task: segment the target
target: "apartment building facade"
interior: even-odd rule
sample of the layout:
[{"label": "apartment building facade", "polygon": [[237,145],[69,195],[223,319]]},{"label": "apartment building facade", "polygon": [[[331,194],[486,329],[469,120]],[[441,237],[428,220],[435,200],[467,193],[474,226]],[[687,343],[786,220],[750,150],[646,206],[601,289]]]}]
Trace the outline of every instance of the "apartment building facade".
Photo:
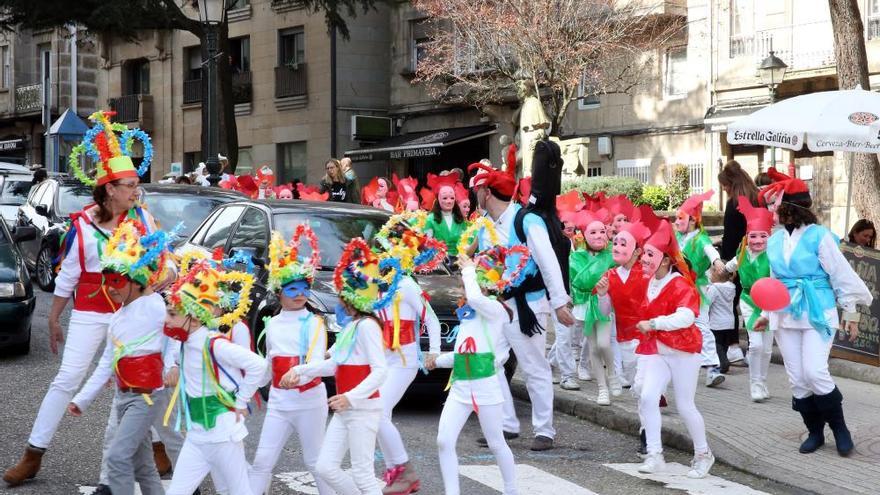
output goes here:
[{"label": "apartment building facade", "polygon": [[[249,173],[266,164],[274,169],[279,181],[317,182],[323,174],[325,161],[351,146],[351,115],[384,113],[388,102],[387,13],[382,6],[349,21],[350,40],[328,31],[322,14],[312,14],[295,0],[237,0],[228,2],[229,60],[232,69],[233,91],[239,145],[237,173]],[[99,101],[118,111],[117,120],[150,132],[155,148],[151,176],[154,181],[169,173],[190,172],[205,158],[202,153],[202,60],[197,36],[185,31],[156,31],[144,33],[134,42],[104,38],[100,47]]]},{"label": "apartment building facade", "polygon": [[87,115],[95,111],[97,94],[97,59],[95,41],[70,27],[37,31],[21,30],[0,33],[0,161],[29,165],[44,164],[53,167],[59,161],[63,168],[65,161],[64,156],[73,144],[69,141],[53,140],[47,133],[53,123],[67,108],[74,108],[81,114]]}]

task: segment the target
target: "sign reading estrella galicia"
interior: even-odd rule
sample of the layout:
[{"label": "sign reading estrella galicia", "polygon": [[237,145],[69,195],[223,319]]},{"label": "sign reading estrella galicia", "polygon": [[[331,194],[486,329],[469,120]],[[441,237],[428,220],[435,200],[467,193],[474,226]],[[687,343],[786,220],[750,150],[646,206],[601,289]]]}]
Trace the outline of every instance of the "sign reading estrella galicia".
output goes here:
[{"label": "sign reading estrella galicia", "polygon": [[783,144],[794,147],[798,145],[799,141],[799,135],[782,132],[766,131],[742,131],[738,130],[733,132],[733,142],[744,142],[742,141],[754,142],[758,141],[773,144]]}]

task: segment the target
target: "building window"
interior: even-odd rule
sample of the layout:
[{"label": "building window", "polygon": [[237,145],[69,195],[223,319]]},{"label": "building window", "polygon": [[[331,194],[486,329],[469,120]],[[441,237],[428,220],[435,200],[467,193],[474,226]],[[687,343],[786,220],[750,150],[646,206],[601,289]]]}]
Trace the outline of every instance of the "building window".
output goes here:
[{"label": "building window", "polygon": [[296,179],[306,183],[307,175],[307,166],[306,141],[282,143],[276,144],[277,161],[277,171],[279,178],[278,183],[288,183]]},{"label": "building window", "polygon": [[868,40],[880,38],[880,0],[868,0],[867,25],[867,38]]},{"label": "building window", "polygon": [[124,72],[123,81],[123,96],[131,95],[150,94],[150,72],[149,61],[145,59],[138,59],[126,63],[123,67]]},{"label": "building window", "polygon": [[595,166],[591,166],[587,167],[586,172],[586,176],[589,177],[598,177],[602,175],[602,169],[601,165],[597,165]]},{"label": "building window", "polygon": [[11,75],[10,52],[10,47],[6,45],[1,47],[0,48],[0,63],[2,63],[2,74],[0,74],[0,86],[4,89],[9,89],[11,84]]},{"label": "building window", "polygon": [[250,51],[250,42],[249,37],[242,37],[240,38],[234,38],[229,40],[230,51],[229,58],[229,63],[233,73],[239,73],[250,72],[251,68]]},{"label": "building window", "polygon": [[279,58],[278,62],[280,67],[295,67],[306,62],[305,60],[304,31],[302,27],[290,28],[279,31],[279,35],[278,54]]},{"label": "building window", "polygon": [[185,74],[184,79],[188,81],[191,80],[200,80],[202,77],[202,59],[200,46],[186,47],[184,51]]},{"label": "building window", "polygon": [[427,45],[431,40],[428,31],[428,26],[425,19],[409,20],[410,34],[409,50],[410,54],[409,66],[408,68],[411,73],[416,73],[419,65],[425,58],[427,53]]},{"label": "building window", "polygon": [[730,58],[752,54],[754,45],[754,0],[730,0],[730,42],[729,46]]},{"label": "building window", "polygon": [[578,88],[578,109],[594,109],[600,107],[600,99],[598,95],[589,93],[592,93],[591,88],[588,88],[586,78],[582,76]]},{"label": "building window", "polygon": [[683,46],[667,50],[665,59],[664,88],[664,95],[667,97],[680,97],[687,95],[689,82],[688,79],[689,75],[687,71],[687,47]]},{"label": "building window", "polygon": [[250,0],[227,0],[227,4],[226,6],[227,10],[234,10],[244,8],[250,6]]},{"label": "building window", "polygon": [[650,159],[630,159],[626,160],[617,160],[616,165],[616,175],[622,177],[627,177],[634,178],[645,184],[649,184],[650,177],[651,163]]}]

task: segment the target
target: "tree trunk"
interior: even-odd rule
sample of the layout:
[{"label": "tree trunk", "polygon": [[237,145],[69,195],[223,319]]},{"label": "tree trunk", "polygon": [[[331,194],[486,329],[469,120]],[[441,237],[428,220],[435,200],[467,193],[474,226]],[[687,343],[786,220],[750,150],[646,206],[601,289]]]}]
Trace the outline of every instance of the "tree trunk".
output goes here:
[{"label": "tree trunk", "polygon": [[[870,90],[868,67],[864,36],[864,28],[859,9],[859,0],[829,0],[829,4],[834,35],[834,45],[839,89],[852,89],[859,85],[866,90]],[[876,221],[880,212],[880,164],[875,154],[856,154],[852,172],[853,195],[855,207],[861,217]],[[846,225],[845,232],[851,227]]]}]

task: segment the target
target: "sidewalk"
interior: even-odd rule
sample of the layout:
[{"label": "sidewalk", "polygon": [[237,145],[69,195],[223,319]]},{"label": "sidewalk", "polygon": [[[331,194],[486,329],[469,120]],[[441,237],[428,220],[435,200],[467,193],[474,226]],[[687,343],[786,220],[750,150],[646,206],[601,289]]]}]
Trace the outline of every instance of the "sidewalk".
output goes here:
[{"label": "sidewalk", "polygon": [[[799,414],[791,409],[791,396],[783,365],[771,364],[768,385],[772,398],[761,404],[751,402],[748,391],[748,368],[732,366],[725,382],[718,388],[710,389],[700,385],[697,391],[696,403],[705,420],[710,447],[719,461],[744,471],[812,492],[833,494],[842,493],[875,494],[880,482],[880,386],[850,379],[835,377],[836,381],[844,396],[844,413],[856,444],[856,451],[848,458],[840,457],[836,452],[830,430],[826,427],[826,445],[814,454],[800,454],[797,447],[807,435]],[[627,389],[619,398],[612,398],[612,406],[596,405],[596,383],[581,381],[581,391],[566,391],[555,386],[555,408],[560,412],[576,416],[606,427],[637,435],[639,426],[636,401]],[[692,444],[685,428],[675,411],[673,394],[666,393],[670,406],[663,410],[663,444],[690,452]],[[512,395],[528,400],[522,376],[518,371],[511,385]],[[636,459],[637,442],[634,438],[632,456]],[[524,423],[523,428],[527,432],[530,426]]]}]

